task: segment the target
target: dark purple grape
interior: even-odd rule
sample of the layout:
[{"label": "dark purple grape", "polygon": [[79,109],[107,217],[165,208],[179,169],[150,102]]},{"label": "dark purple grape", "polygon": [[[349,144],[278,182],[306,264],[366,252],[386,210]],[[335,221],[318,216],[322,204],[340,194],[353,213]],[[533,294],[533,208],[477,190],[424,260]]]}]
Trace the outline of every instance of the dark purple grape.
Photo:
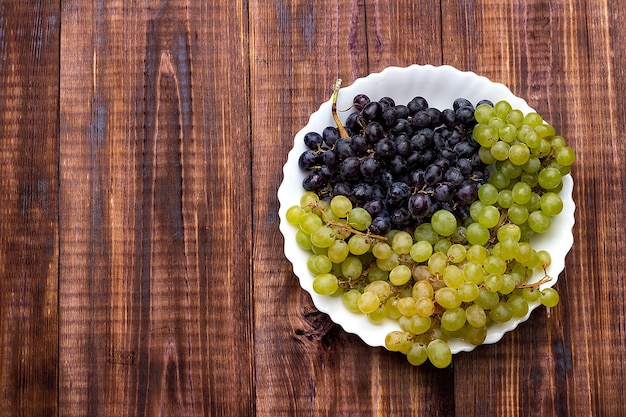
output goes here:
[{"label": "dark purple grape", "polygon": [[468,127],[474,125],[476,122],[474,116],[474,111],[473,107],[467,106],[461,106],[456,111],[456,115],[458,123],[464,126]]},{"label": "dark purple grape", "polygon": [[415,188],[419,189],[423,188],[426,184],[424,177],[424,171],[422,170],[415,170],[411,172],[410,177],[410,184]]},{"label": "dark purple grape", "polygon": [[442,122],[446,127],[453,128],[456,124],[457,123],[456,118],[456,114],[454,110],[449,108],[445,109],[441,112],[441,116]]},{"label": "dark purple grape", "polygon": [[394,108],[398,116],[398,118],[407,119],[411,116],[411,113],[409,109],[406,105],[396,105]]},{"label": "dark purple grape", "polygon": [[454,188],[451,184],[446,182],[443,182],[438,184],[434,187],[433,194],[434,199],[441,202],[446,201],[450,201],[454,196]]},{"label": "dark purple grape", "polygon": [[466,182],[458,188],[454,196],[458,203],[464,205],[468,205],[475,201],[477,197],[478,187],[472,182]]},{"label": "dark purple grape", "polygon": [[375,144],[380,140],[385,137],[385,131],[383,127],[379,122],[375,121],[368,123],[364,130],[364,134],[366,138],[370,143]]},{"label": "dark purple grape", "polygon": [[412,133],[413,129],[410,122],[406,119],[399,118],[396,122],[389,130],[390,132],[391,133],[396,135],[401,133],[410,134]]},{"label": "dark purple grape", "polygon": [[420,111],[424,110],[429,107],[429,105],[426,99],[420,96],[417,96],[412,99],[407,105],[408,108],[412,115]]},{"label": "dark purple grape", "polygon": [[464,182],[465,178],[461,171],[458,167],[451,167],[445,172],[444,177],[445,181],[449,182],[450,183],[455,186],[459,186]]},{"label": "dark purple grape", "polygon": [[463,177],[469,176],[471,173],[473,169],[471,162],[469,159],[463,158],[465,159],[459,159],[457,162],[457,167]]},{"label": "dark purple grape", "polygon": [[466,106],[474,108],[471,102],[465,98],[458,98],[454,100],[453,105],[453,110],[457,110],[461,107],[462,107]]},{"label": "dark purple grape", "polygon": [[324,142],[329,147],[333,147],[336,141],[340,138],[340,134],[338,128],[337,128],[333,126],[328,126],[323,130],[322,135]]},{"label": "dark purple grape", "polygon": [[442,148],[439,154],[439,157],[445,159],[450,162],[451,165],[456,164],[457,158],[457,157],[453,150],[449,148]]},{"label": "dark purple grape", "polygon": [[434,132],[429,129],[422,129],[412,136],[411,143],[415,150],[423,150],[429,148],[432,144],[432,140]]},{"label": "dark purple grape", "polygon": [[364,135],[356,134],[351,137],[350,143],[353,150],[355,154],[360,156],[366,154],[369,149],[369,144]]},{"label": "dark purple grape", "polygon": [[399,155],[396,155],[388,161],[388,168],[391,173],[396,176],[402,174],[406,171],[407,166],[407,162],[406,161],[403,157]]},{"label": "dark purple grape", "polygon": [[354,133],[358,133],[361,129],[360,118],[360,113],[356,112],[353,112],[347,116],[346,120],[344,123],[344,127],[348,129],[350,131]]},{"label": "dark purple grape", "polygon": [[440,156],[436,161],[435,159],[434,165],[435,165],[439,166],[442,170],[442,174],[451,166],[450,161]]},{"label": "dark purple grape", "polygon": [[467,142],[460,142],[453,146],[453,150],[459,159],[460,158],[468,158],[475,154],[475,149]]},{"label": "dark purple grape", "polygon": [[376,145],[376,154],[378,158],[386,160],[393,158],[395,156],[396,152],[395,144],[392,140],[387,138],[382,138]]},{"label": "dark purple grape", "polygon": [[407,207],[410,214],[415,217],[420,218],[429,215],[432,204],[430,197],[426,193],[418,192],[410,196]]},{"label": "dark purple grape", "polygon": [[391,213],[391,220],[392,224],[394,224],[398,226],[402,226],[407,224],[411,219],[411,215],[406,207],[400,207],[396,209]]},{"label": "dark purple grape", "polygon": [[450,134],[447,138],[448,146],[454,147],[455,145],[459,143],[463,140],[463,136],[458,130],[454,129],[452,129]]},{"label": "dark purple grape", "polygon": [[352,191],[351,187],[347,184],[342,182],[335,184],[333,188],[333,195],[342,195],[347,197],[350,198],[352,197]]},{"label": "dark purple grape", "polygon": [[395,108],[393,107],[389,107],[383,111],[382,118],[382,123],[387,127],[393,126],[398,118],[398,116]]},{"label": "dark purple grape", "polygon": [[318,191],[326,185],[326,181],[319,173],[313,172],[305,177],[302,183],[303,188],[307,191]]},{"label": "dark purple grape", "polygon": [[429,164],[433,161],[435,156],[433,151],[430,149],[425,149],[418,153],[418,157],[417,161],[419,165],[423,167],[428,165]]},{"label": "dark purple grape", "polygon": [[401,203],[407,199],[411,194],[412,189],[409,185],[403,182],[395,182],[390,186],[388,191],[387,198],[392,204],[396,205]]},{"label": "dark purple grape", "polygon": [[301,154],[298,160],[298,165],[300,169],[306,171],[310,170],[321,162],[321,158],[319,154],[312,150],[308,149]]},{"label": "dark purple grape", "polygon": [[480,100],[477,104],[477,106],[483,104],[487,104],[493,107],[494,105],[492,101],[487,99],[482,99],[484,100]]},{"label": "dark purple grape", "polygon": [[353,106],[356,110],[361,111],[366,105],[370,103],[370,99],[367,95],[363,94],[358,94],[354,97],[353,102]]},{"label": "dark purple grape", "polygon": [[396,138],[395,142],[396,146],[395,145],[397,154],[401,155],[402,156],[408,156],[413,152],[413,148],[411,143],[407,136],[405,135],[400,135],[400,137]]},{"label": "dark purple grape", "polygon": [[353,156],[356,154],[352,148],[350,139],[342,138],[335,143],[335,149],[340,159],[345,159]]},{"label": "dark purple grape", "polygon": [[379,174],[381,170],[381,166],[379,162],[373,157],[369,156],[364,158],[361,162],[360,170],[363,178],[370,180],[376,178]]},{"label": "dark purple grape", "polygon": [[326,165],[322,165],[314,171],[321,175],[324,180],[327,181],[331,180],[333,176],[333,171]]},{"label": "dark purple grape", "polygon": [[384,202],[380,199],[378,198],[374,198],[362,204],[362,208],[363,208],[368,211],[368,212],[372,217],[376,217],[382,213],[384,212],[385,206]]},{"label": "dark purple grape", "polygon": [[445,137],[438,131],[435,131],[433,135],[432,141],[433,147],[436,150],[440,150],[444,148],[448,147],[447,141]]},{"label": "dark purple grape", "polygon": [[312,150],[317,151],[321,146],[323,142],[323,140],[322,135],[316,132],[309,132],[305,134],[304,138],[304,142],[307,147]]},{"label": "dark purple grape", "polygon": [[383,110],[387,108],[391,108],[395,107],[395,102],[391,97],[385,96],[380,99],[379,102],[383,108]]},{"label": "dark purple grape", "polygon": [[373,199],[378,199],[382,201],[386,198],[386,189],[382,189],[384,188],[380,185],[378,184],[373,184],[372,200]]},{"label": "dark purple grape", "polygon": [[430,116],[431,120],[431,125],[437,127],[435,126],[440,126],[442,123],[442,118],[441,111],[438,109],[431,107],[430,107],[426,109],[427,114]]},{"label": "dark purple grape", "polygon": [[341,163],[340,170],[340,176],[346,181],[354,181],[360,179],[360,161],[358,157],[352,156],[347,158]]},{"label": "dark purple grape", "polygon": [[340,163],[340,159],[337,152],[335,150],[331,149],[326,151],[325,151],[323,155],[323,160],[324,164],[328,166],[331,170],[335,171],[339,165]]},{"label": "dark purple grape", "polygon": [[358,205],[362,205],[366,202],[370,200],[372,195],[373,190],[371,185],[366,183],[359,183],[353,187],[352,192],[352,196],[354,200]]},{"label": "dark purple grape", "polygon": [[441,181],[443,177],[443,169],[439,166],[435,164],[430,164],[424,171],[424,179],[427,185],[433,185]]},{"label": "dark purple grape", "polygon": [[416,129],[419,129],[429,127],[431,124],[432,120],[429,114],[424,110],[420,110],[412,116],[411,123],[412,127]]},{"label": "dark purple grape", "polygon": [[389,217],[383,216],[378,216],[373,219],[369,229],[371,233],[382,236],[386,235],[391,229],[391,221]]},{"label": "dark purple grape", "polygon": [[373,101],[364,106],[361,112],[362,117],[368,122],[378,120],[381,118],[383,109],[381,104],[379,102]]}]

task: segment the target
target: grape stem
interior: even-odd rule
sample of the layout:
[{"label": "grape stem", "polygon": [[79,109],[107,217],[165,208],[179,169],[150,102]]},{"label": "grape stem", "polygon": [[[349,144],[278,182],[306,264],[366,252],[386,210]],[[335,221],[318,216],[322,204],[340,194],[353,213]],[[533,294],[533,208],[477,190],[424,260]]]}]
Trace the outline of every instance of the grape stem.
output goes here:
[{"label": "grape stem", "polygon": [[552,280],[552,277],[546,274],[542,279],[536,282],[517,285],[516,286],[515,288],[519,289],[528,288],[537,288],[542,285]]},{"label": "grape stem", "polygon": [[349,138],[348,134],[340,120],[337,114],[337,99],[339,90],[341,85],[342,79],[338,78],[334,86],[333,91],[332,105],[331,109],[333,118],[336,124],[340,134],[340,138]]}]

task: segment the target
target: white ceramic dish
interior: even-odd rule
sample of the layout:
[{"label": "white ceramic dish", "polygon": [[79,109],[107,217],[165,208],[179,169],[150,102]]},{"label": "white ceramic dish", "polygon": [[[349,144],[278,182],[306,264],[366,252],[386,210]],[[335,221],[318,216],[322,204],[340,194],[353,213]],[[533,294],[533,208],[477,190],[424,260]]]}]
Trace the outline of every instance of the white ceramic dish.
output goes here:
[{"label": "white ceramic dish", "polygon": [[[492,101],[507,100],[512,106],[526,113],[534,111],[524,100],[516,96],[505,86],[471,72],[462,72],[449,66],[414,65],[406,68],[392,67],[357,80],[351,85],[340,89],[336,106],[340,109],[350,108],[354,95],[364,93],[374,101],[388,95],[399,104],[407,104],[414,96],[422,96],[428,100],[430,106],[442,110],[451,106],[455,98],[463,97],[475,104],[480,100],[487,99]],[[390,331],[399,329],[398,322],[389,320],[381,324],[373,324],[362,314],[351,313],[343,306],[341,297],[320,296],[312,290],[313,277],[305,266],[309,253],[300,249],[295,242],[296,229],[285,221],[285,212],[291,206],[297,204],[304,191],[301,184],[305,174],[298,167],[298,158],[305,149],[303,138],[308,131],[321,132],[326,126],[335,125],[331,113],[331,98],[310,117],[306,126],[295,135],[293,147],[284,166],[284,179],[278,191],[280,224],[280,229],[284,237],[284,252],[290,262],[302,288],[309,293],[317,309],[327,314],[346,331],[357,335],[369,346],[384,346],[384,338]],[[552,258],[552,263],[547,272],[553,279],[541,287],[553,287],[564,268],[565,257],[573,245],[573,230],[575,205],[572,199],[573,180],[569,174],[563,179],[564,185],[560,195],[564,203],[564,210],[553,219],[552,228],[545,234],[535,236],[531,242],[535,248],[548,250]],[[484,344],[494,343],[527,319],[539,303],[530,304],[529,313],[524,317],[490,327]],[[474,350],[475,346],[460,340],[449,340],[452,353]],[[542,277],[537,274],[530,281],[537,281]],[[347,116],[347,112],[339,115],[344,121]]]}]

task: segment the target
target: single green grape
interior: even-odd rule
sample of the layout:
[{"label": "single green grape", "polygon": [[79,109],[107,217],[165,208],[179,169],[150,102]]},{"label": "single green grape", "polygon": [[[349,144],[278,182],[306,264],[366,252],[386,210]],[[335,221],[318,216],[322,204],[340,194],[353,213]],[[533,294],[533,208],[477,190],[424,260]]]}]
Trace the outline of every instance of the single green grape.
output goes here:
[{"label": "single green grape", "polygon": [[431,218],[431,224],[434,231],[440,235],[445,237],[449,236],[453,234],[457,227],[457,222],[456,218],[454,214],[444,209],[436,211]]},{"label": "single green grape", "polygon": [[499,195],[499,191],[494,185],[489,183],[484,183],[486,184],[481,185],[478,191],[478,197],[480,201],[483,205],[492,205],[496,203],[498,199]]},{"label": "single green grape", "polygon": [[337,195],[331,199],[330,204],[330,208],[333,214],[339,218],[346,218],[353,208],[352,202],[345,196],[341,195]]},{"label": "single green grape", "polygon": [[400,286],[405,284],[411,279],[412,275],[411,270],[408,266],[404,265],[398,265],[390,271],[389,275],[389,279],[392,284],[396,286]]},{"label": "single green grape", "polygon": [[480,328],[486,325],[487,319],[487,315],[484,309],[480,305],[476,304],[470,304],[466,309],[466,319],[467,323],[474,327]]},{"label": "single green grape", "polygon": [[416,342],[412,345],[410,349],[406,355],[408,361],[411,365],[418,366],[424,363],[428,360],[428,350],[425,344]]},{"label": "single green grape", "polygon": [[411,258],[416,262],[420,263],[428,260],[433,253],[433,247],[428,241],[423,240],[415,242],[411,247],[410,252]]},{"label": "single green grape", "polygon": [[555,289],[551,288],[546,288],[540,291],[540,301],[544,306],[549,307],[553,307],[557,305],[559,301],[559,294]]},{"label": "single green grape", "polygon": [[443,312],[441,316],[441,327],[446,330],[451,331],[456,331],[460,329],[465,325],[466,321],[466,315],[465,310],[461,307],[457,307],[455,308],[449,309]]},{"label": "single green grape", "polygon": [[435,339],[428,344],[427,349],[428,354],[428,358],[432,365],[438,368],[444,368],[450,365],[452,360],[452,354],[449,345],[443,340],[439,339]]},{"label": "single green grape", "polygon": [[338,281],[336,276],[332,274],[328,273],[324,273],[319,275],[314,278],[312,285],[315,292],[321,295],[331,295],[335,293],[338,289]]},{"label": "single green grape", "polygon": [[356,255],[362,255],[370,251],[371,247],[368,237],[362,235],[354,234],[349,238],[348,243],[348,247],[351,254]]}]

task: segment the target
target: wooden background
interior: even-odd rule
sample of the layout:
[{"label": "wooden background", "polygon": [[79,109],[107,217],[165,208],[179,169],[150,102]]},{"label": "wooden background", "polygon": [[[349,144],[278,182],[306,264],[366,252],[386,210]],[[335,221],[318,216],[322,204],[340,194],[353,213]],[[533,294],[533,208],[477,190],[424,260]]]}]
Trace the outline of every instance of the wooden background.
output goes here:
[{"label": "wooden background", "polygon": [[[18,0],[0,0],[0,416],[625,416],[626,352],[624,135],[626,100],[625,4],[618,0],[335,1],[323,0]],[[574,172],[576,209],[575,242],[557,286],[563,300],[548,316],[543,309],[499,343],[456,356],[452,368],[410,367],[402,355],[368,347],[315,310],[283,255],[276,194],[292,138],[325,99],[338,75],[347,86],[355,79],[390,65],[414,64],[447,64],[474,71],[508,86],[557,127],[579,154]]]}]

